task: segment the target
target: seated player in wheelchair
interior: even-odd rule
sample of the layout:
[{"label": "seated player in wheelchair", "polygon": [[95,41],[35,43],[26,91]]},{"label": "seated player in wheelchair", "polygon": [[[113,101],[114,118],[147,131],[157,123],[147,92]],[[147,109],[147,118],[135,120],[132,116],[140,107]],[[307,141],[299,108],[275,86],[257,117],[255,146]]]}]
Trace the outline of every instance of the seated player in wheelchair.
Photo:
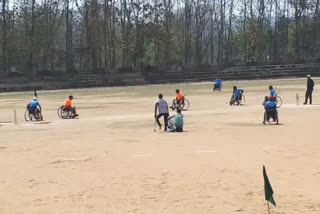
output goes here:
[{"label": "seated player in wheelchair", "polygon": [[267,115],[267,121],[269,121],[272,117],[273,121],[276,121],[277,113],[277,109],[276,98],[273,96],[268,97],[266,96],[263,104]]},{"label": "seated player in wheelchair", "polygon": [[242,89],[238,89],[235,85],[233,88],[233,93],[230,101],[230,105],[237,104],[235,105],[239,105],[242,99],[243,90]]},{"label": "seated player in wheelchair", "polygon": [[41,112],[41,106],[39,102],[38,101],[37,97],[34,97],[32,101],[27,105],[27,109],[30,116],[31,114],[35,119],[39,120],[37,119],[42,119]]},{"label": "seated player in wheelchair", "polygon": [[181,93],[179,89],[177,89],[176,92],[176,100],[175,98],[172,102],[172,105],[169,107],[173,110],[176,109],[181,105],[179,104],[184,104],[184,96],[182,92]]},{"label": "seated player in wheelchair", "polygon": [[219,90],[220,92],[222,83],[221,79],[218,78],[214,80],[214,86],[213,91],[218,90]]},{"label": "seated player in wheelchair", "polygon": [[76,112],[76,108],[74,107],[72,107],[72,103],[73,97],[71,94],[65,102],[64,106],[63,111],[70,111],[72,114],[72,116],[70,117],[74,118],[78,116],[79,116]]}]

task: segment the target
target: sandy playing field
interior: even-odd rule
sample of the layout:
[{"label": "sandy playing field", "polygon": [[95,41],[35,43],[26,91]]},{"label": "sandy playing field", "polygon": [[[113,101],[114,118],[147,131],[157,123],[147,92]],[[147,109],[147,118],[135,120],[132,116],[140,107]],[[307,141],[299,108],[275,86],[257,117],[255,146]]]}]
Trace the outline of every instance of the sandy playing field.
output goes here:
[{"label": "sandy playing field", "polygon": [[[306,214],[320,214],[320,143],[318,136],[320,121],[320,106],[319,79],[315,79],[314,106],[301,106],[306,83],[305,79],[290,80],[225,82],[223,92],[212,92],[211,83],[204,83],[118,88],[107,88],[38,92],[39,100],[43,107],[44,123],[25,122],[23,116],[26,104],[34,97],[32,92],[22,93],[0,94],[0,214],[90,214],[135,213],[156,214],[160,213],[181,214],[223,214],[238,213],[255,214],[268,213],[264,196],[262,166],[265,165],[271,183],[275,193],[276,208],[272,207],[271,213]],[[169,103],[174,98],[174,88],[180,88],[191,102],[191,111],[184,112],[185,120],[185,133],[165,133],[161,131],[154,132],[153,109],[158,93],[162,92]],[[268,94],[268,84],[275,85],[285,104],[279,109],[280,125],[262,125],[263,113],[262,101],[264,96]],[[58,119],[56,111],[70,93],[75,96],[74,103],[80,115],[80,119],[68,120]],[[232,85],[236,85],[245,90],[246,104],[242,106],[230,106],[226,103],[230,98]],[[13,124],[13,109],[17,109],[18,125]],[[296,106],[296,93],[300,94],[300,105]]]}]

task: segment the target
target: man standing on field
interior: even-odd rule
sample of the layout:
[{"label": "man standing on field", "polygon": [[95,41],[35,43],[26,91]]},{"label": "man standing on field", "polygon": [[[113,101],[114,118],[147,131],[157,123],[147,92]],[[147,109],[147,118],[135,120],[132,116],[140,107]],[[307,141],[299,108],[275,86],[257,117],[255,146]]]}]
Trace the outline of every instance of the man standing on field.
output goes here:
[{"label": "man standing on field", "polygon": [[[165,129],[163,130],[167,131],[168,122],[169,112],[168,106],[167,102],[163,99],[163,95],[161,94],[159,94],[159,100],[157,101],[155,105],[154,118],[155,118],[157,123],[159,127],[160,130],[162,126],[159,120],[162,116],[164,117]],[[159,113],[159,114],[156,113],[160,112]]]},{"label": "man standing on field", "polygon": [[308,101],[309,98],[310,101],[310,105],[312,105],[312,94],[314,86],[314,81],[312,80],[310,75],[307,75],[307,90],[306,92],[304,105],[306,105]]}]

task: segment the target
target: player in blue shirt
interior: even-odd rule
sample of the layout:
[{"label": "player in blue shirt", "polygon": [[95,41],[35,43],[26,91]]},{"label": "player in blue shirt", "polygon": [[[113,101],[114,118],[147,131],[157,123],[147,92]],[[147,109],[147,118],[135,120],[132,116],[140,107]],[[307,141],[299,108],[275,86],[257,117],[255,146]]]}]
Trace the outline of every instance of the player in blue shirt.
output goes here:
[{"label": "player in blue shirt", "polygon": [[39,109],[41,113],[41,106],[37,99],[37,97],[34,97],[32,101],[27,105],[27,108],[29,112],[29,114],[34,114],[35,109],[39,108]]},{"label": "player in blue shirt", "polygon": [[213,91],[217,90],[221,91],[222,82],[221,79],[217,78],[214,80],[214,86]]},{"label": "player in blue shirt", "polygon": [[265,111],[266,110],[275,110],[277,107],[277,103],[276,105],[275,99],[274,99],[270,97],[269,96],[269,100],[267,97],[267,100],[264,104]]},{"label": "player in blue shirt", "polygon": [[233,94],[231,98],[230,105],[235,104],[239,105],[241,100],[242,100],[243,89],[242,91],[242,89],[238,89],[235,85],[233,88]]},{"label": "player in blue shirt", "polygon": [[272,88],[274,87],[270,85],[269,87],[270,93],[271,98],[272,97],[276,97],[276,91]]},{"label": "player in blue shirt", "polygon": [[266,111],[267,117],[267,121],[271,120],[269,119],[272,118],[274,122],[275,121],[277,116],[277,105],[275,97],[269,96],[271,97],[267,97],[266,95],[265,100],[263,104]]}]

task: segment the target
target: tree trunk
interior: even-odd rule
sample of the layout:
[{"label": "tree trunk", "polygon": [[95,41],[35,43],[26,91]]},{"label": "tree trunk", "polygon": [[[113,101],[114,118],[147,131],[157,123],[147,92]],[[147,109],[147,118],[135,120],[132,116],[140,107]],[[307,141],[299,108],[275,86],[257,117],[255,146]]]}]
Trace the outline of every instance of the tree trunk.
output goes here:
[{"label": "tree trunk", "polygon": [[35,30],[35,18],[36,20],[35,13],[35,4],[36,4],[35,0],[32,0],[31,13],[31,31],[29,37],[30,41],[29,52],[28,69],[32,74],[33,70],[33,58],[34,40],[35,34],[34,36]]},{"label": "tree trunk", "polygon": [[2,59],[3,63],[2,65],[2,69],[4,73],[7,73],[7,28],[6,11],[6,6],[7,0],[2,0],[2,32],[3,36],[2,47]]}]

